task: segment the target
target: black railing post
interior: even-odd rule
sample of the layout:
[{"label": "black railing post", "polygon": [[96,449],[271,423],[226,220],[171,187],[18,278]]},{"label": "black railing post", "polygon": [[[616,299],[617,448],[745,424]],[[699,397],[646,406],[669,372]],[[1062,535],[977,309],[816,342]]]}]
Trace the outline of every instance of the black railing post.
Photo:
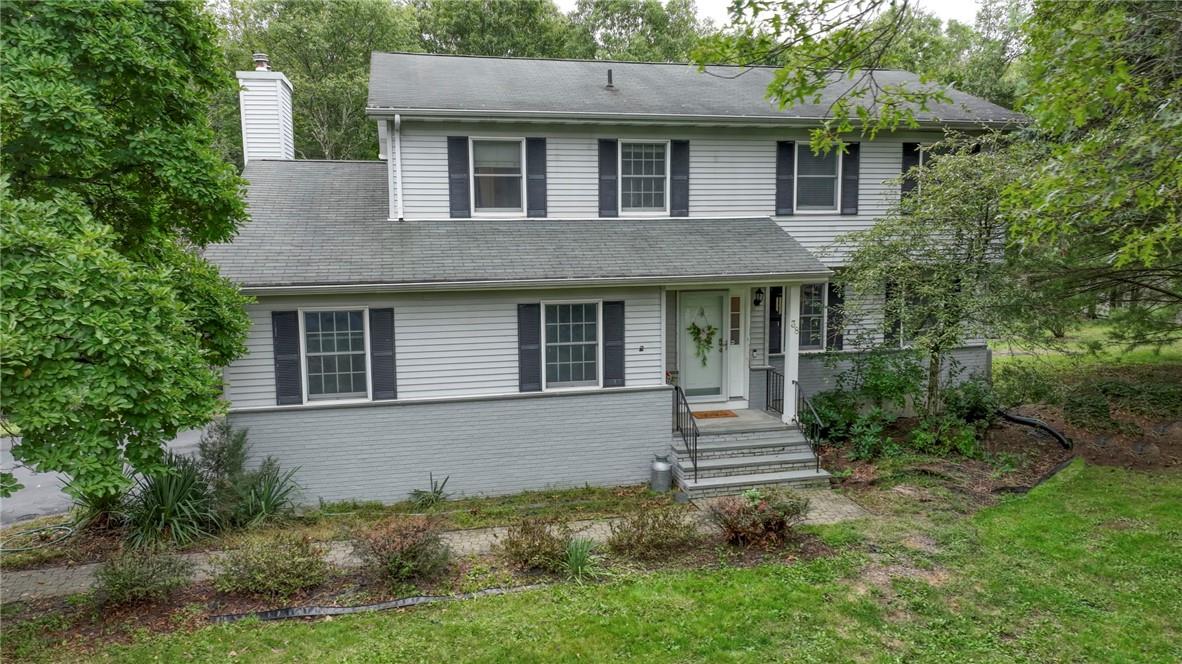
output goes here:
[{"label": "black railing post", "polygon": [[699,431],[686,397],[680,386],[674,385],[673,396],[673,423],[674,431],[680,432],[693,468],[694,480],[698,480],[698,453],[697,444]]}]

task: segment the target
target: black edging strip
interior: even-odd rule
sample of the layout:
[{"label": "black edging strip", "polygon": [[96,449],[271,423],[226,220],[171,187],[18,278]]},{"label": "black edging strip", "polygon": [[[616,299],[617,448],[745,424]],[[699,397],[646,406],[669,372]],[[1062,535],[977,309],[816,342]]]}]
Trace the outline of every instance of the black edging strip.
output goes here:
[{"label": "black edging strip", "polygon": [[523,586],[507,588],[494,588],[468,593],[440,596],[417,596],[372,604],[345,607],[325,606],[291,607],[266,611],[216,615],[209,618],[210,622],[218,624],[232,623],[251,618],[267,621],[314,617],[323,617],[355,614],[411,607],[432,603],[471,599],[479,597],[501,595],[541,588],[543,583]]},{"label": "black edging strip", "polygon": [[1049,434],[1056,439],[1065,449],[1070,450],[1074,447],[1070,439],[1060,432],[1039,419],[1022,416],[1014,415],[1000,409],[996,412],[1006,420],[1041,430]]}]

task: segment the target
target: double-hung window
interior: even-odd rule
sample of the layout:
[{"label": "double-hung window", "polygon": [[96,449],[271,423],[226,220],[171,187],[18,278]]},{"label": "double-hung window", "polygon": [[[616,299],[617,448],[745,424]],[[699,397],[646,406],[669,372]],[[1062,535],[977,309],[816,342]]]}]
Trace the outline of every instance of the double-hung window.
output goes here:
[{"label": "double-hung window", "polygon": [[524,186],[523,168],[524,160],[524,139],[471,139],[471,148],[473,209],[478,213],[516,215],[523,214]]},{"label": "double-hung window", "polygon": [[825,283],[802,284],[800,291],[801,298],[800,309],[800,333],[799,346],[800,350],[823,350],[825,346],[826,304],[827,288]]},{"label": "double-hung window", "polygon": [[795,207],[797,211],[814,212],[837,212],[840,196],[840,179],[841,157],[839,151],[835,149],[826,154],[814,154],[806,141],[797,143]]},{"label": "double-hung window", "polygon": [[600,307],[598,302],[580,302],[576,303],[548,303],[544,305],[543,336],[544,344],[544,385],[546,389],[580,387],[600,387]]},{"label": "double-hung window", "polygon": [[620,207],[622,213],[668,213],[668,180],[669,176],[668,141],[620,141]]},{"label": "double-hung window", "polygon": [[362,309],[327,311],[306,311],[302,312],[305,382],[308,400],[349,399],[363,399],[369,396],[366,310]]}]

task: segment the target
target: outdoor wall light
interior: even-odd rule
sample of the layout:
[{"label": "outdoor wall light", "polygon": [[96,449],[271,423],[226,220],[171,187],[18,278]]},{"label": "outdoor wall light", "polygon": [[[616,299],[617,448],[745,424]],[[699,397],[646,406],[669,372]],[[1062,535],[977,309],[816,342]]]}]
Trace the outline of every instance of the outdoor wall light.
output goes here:
[{"label": "outdoor wall light", "polygon": [[761,306],[763,302],[764,296],[764,288],[757,288],[755,292],[753,302],[754,306]]}]

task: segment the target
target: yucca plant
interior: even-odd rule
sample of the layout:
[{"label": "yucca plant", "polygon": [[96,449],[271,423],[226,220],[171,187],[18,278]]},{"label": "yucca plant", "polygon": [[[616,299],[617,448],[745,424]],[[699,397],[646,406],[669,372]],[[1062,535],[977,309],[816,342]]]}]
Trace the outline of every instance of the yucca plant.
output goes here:
[{"label": "yucca plant", "polygon": [[443,490],[451,476],[446,476],[442,482],[435,481],[432,473],[429,473],[429,489],[415,489],[410,492],[410,499],[417,509],[426,510],[431,508],[447,500],[451,495]]},{"label": "yucca plant", "polygon": [[127,512],[129,544],[139,547],[156,546],[168,543],[184,545],[216,531],[219,525],[207,482],[197,463],[191,459],[170,454],[166,459],[166,470],[137,477],[136,486],[129,501]]},{"label": "yucca plant", "polygon": [[241,526],[254,526],[287,515],[294,507],[294,500],[299,488],[293,478],[299,468],[284,472],[273,458],[268,457],[257,471],[249,474],[248,481],[242,489],[234,511],[234,524]]}]

